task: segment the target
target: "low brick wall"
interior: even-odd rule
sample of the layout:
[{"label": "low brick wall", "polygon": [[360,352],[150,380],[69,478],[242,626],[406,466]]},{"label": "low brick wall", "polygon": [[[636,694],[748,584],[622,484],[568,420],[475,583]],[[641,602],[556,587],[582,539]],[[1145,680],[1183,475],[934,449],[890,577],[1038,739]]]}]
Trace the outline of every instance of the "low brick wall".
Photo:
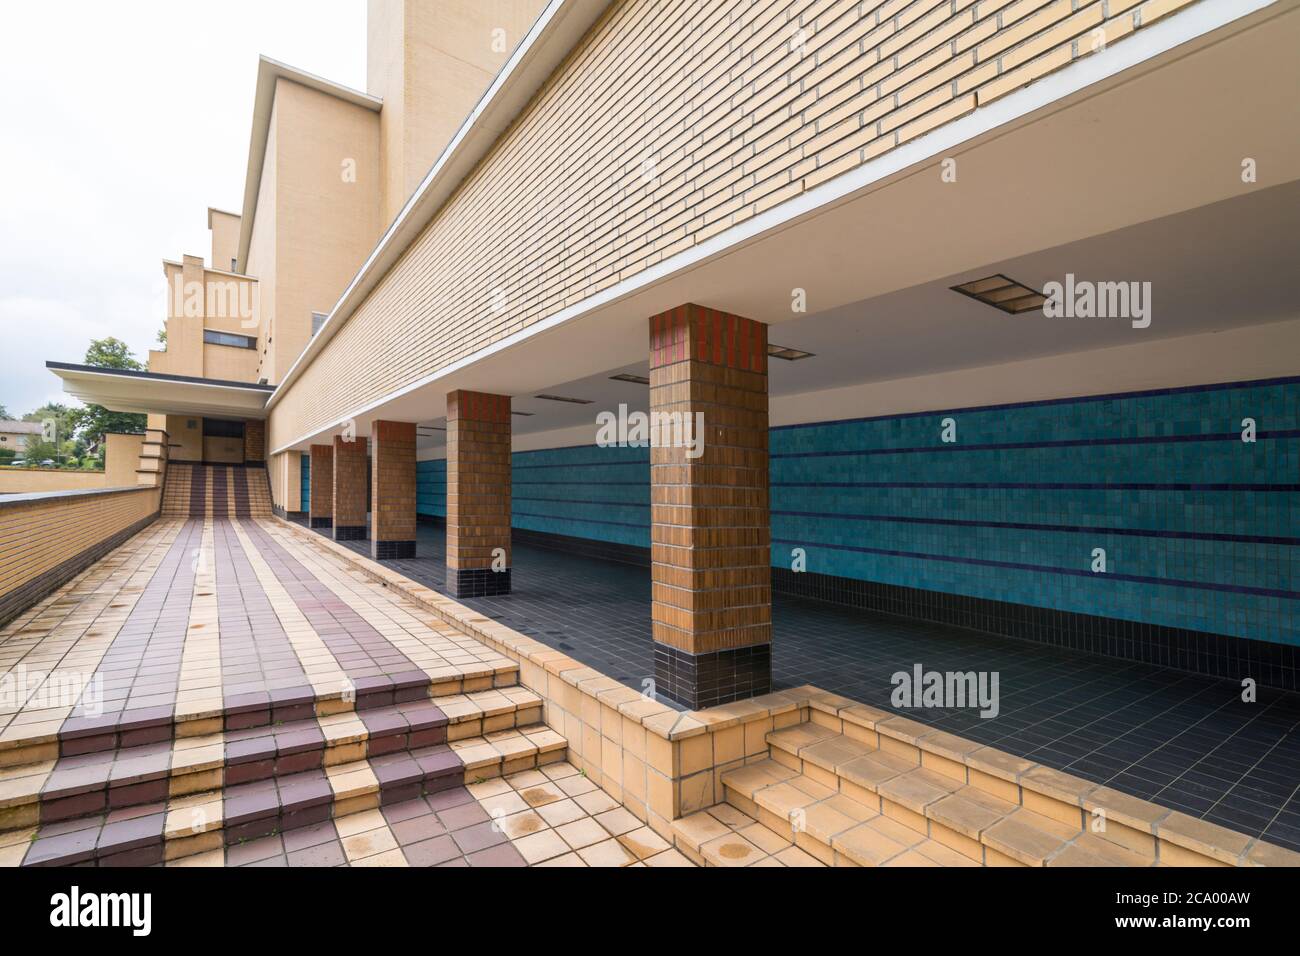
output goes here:
[{"label": "low brick wall", "polygon": [[0,495],[100,489],[107,487],[105,472],[17,467],[0,467]]},{"label": "low brick wall", "polygon": [[63,584],[158,517],[160,506],[160,490],[149,486],[26,494],[0,498],[0,626]]}]

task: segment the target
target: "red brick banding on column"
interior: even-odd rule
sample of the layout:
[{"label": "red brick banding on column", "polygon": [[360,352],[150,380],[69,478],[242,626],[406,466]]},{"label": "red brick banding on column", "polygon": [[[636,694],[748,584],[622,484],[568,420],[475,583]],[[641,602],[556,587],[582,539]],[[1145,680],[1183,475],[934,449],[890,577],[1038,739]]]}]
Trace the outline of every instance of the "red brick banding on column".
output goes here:
[{"label": "red brick banding on column", "polygon": [[447,395],[447,534],[446,541],[447,585],[455,597],[467,597],[503,594],[510,592],[511,490],[511,409],[509,396],[458,390]]},{"label": "red brick banding on column", "polygon": [[371,556],[378,560],[415,557],[417,516],[416,505],[416,426],[414,422],[376,421],[372,429],[373,442]]},{"label": "red brick banding on column", "polygon": [[344,436],[335,436],[333,444],[333,536],[335,540],[363,540],[367,533],[368,449],[367,439],[360,437],[345,441]]},{"label": "red brick banding on column", "polygon": [[311,445],[309,454],[310,460],[309,489],[310,494],[309,509],[309,523],[311,528],[328,528],[332,526],[333,508],[333,445]]},{"label": "red brick banding on column", "polygon": [[686,447],[670,443],[671,435],[660,434],[651,447],[653,630],[658,691],[697,709],[770,691],[771,602],[768,436],[767,331],[763,323],[689,303],[650,319],[650,414],[678,415],[693,425],[702,415],[703,427],[694,437],[703,443],[702,455],[691,458]]},{"label": "red brick banding on column", "polygon": [[246,420],[244,431],[244,455],[245,463],[253,463],[260,464],[265,462],[265,422],[261,420]]}]

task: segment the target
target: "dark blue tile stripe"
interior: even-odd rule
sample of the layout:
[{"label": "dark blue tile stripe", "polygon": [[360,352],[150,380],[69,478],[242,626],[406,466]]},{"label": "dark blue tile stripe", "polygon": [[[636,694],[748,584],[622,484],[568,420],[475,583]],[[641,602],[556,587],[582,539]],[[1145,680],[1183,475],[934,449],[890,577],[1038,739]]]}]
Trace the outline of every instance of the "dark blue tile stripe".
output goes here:
[{"label": "dark blue tile stripe", "polygon": [[772,509],[772,516],[806,517],[858,522],[893,522],[897,523],[961,527],[980,527],[1035,531],[1162,538],[1300,546],[1300,537],[1276,536],[1131,528],[1033,523],[914,517],[909,516],[778,510]]},{"label": "dark blue tile stripe", "polygon": [[1114,572],[1096,573],[1085,570],[1014,562],[856,546],[829,544],[813,545],[806,541],[774,538],[772,543],[797,547],[816,547],[848,552],[977,566],[1081,577],[1104,581],[1123,581],[1174,587],[1182,587],[1293,600],[1300,599],[1300,592],[1289,590],[1161,578],[1152,576],[1126,574]]}]

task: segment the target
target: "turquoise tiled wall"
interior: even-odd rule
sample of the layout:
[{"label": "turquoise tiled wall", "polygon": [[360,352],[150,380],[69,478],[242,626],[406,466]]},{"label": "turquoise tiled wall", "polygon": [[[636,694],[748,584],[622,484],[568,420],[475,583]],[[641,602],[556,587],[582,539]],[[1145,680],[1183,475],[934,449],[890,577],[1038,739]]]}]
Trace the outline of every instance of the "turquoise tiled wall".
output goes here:
[{"label": "turquoise tiled wall", "polygon": [[[779,427],[771,430],[772,565],[790,567],[792,548],[804,548],[809,572],[1300,645],[1300,379],[1289,380]],[[647,450],[589,446],[514,454],[514,526],[526,529],[649,547],[649,467]],[[440,514],[446,472],[426,483],[423,468],[421,463],[421,512]],[[1241,442],[1242,418],[1257,421],[1258,442]],[[956,420],[956,443],[940,441],[944,418]],[[1107,573],[1091,571],[1095,548],[1106,550]]]},{"label": "turquoise tiled wall", "polygon": [[649,448],[605,448],[591,446],[515,453],[512,457],[512,527],[648,548],[650,544],[649,519]]},{"label": "turquoise tiled wall", "polygon": [[417,461],[417,515],[445,517],[446,513],[446,460],[441,460]]},{"label": "turquoise tiled wall", "polygon": [[305,454],[301,456],[301,510],[307,513],[310,509],[310,468],[311,460],[309,455]]}]

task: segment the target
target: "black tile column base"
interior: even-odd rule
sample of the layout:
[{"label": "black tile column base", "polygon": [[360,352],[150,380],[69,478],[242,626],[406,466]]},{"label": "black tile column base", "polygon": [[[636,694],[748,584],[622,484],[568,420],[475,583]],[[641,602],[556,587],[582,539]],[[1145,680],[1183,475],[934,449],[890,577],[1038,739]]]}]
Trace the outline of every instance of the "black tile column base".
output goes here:
[{"label": "black tile column base", "polygon": [[313,529],[324,529],[332,527],[333,522],[331,517],[311,517],[309,520],[309,526]]},{"label": "black tile column base", "polygon": [[371,540],[371,557],[376,560],[387,560],[416,558],[416,540],[388,541]]},{"label": "black tile column base", "polygon": [[694,710],[715,706],[769,693],[772,689],[771,670],[771,644],[764,644],[694,655],[662,643],[654,643],[654,655],[656,692]]},{"label": "black tile column base", "polygon": [[333,537],[335,541],[356,540],[363,540],[367,538],[368,534],[368,528],[364,525],[355,526],[345,525],[335,525],[333,529]]},{"label": "black tile column base", "polygon": [[447,585],[453,596],[460,598],[488,597],[509,594],[511,590],[511,570],[507,568],[501,571],[495,571],[491,569],[455,569],[447,568]]}]

